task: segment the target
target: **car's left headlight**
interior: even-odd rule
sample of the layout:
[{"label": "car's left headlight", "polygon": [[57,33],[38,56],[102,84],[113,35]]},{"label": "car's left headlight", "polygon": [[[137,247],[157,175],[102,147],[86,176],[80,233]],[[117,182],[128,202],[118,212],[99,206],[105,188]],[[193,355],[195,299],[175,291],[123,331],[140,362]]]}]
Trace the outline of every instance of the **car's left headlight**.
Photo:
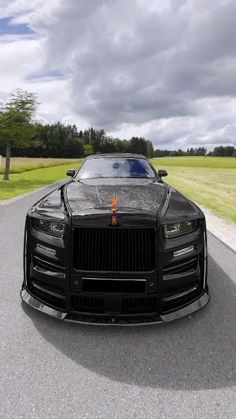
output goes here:
[{"label": "car's left headlight", "polygon": [[196,228],[196,221],[184,221],[180,222],[171,224],[167,224],[163,226],[164,236],[167,238],[171,238],[176,237],[187,234],[193,232]]},{"label": "car's left headlight", "polygon": [[55,220],[51,220],[35,219],[34,222],[34,226],[37,230],[50,235],[61,238],[62,236],[63,238],[65,228],[65,224],[59,221]]}]

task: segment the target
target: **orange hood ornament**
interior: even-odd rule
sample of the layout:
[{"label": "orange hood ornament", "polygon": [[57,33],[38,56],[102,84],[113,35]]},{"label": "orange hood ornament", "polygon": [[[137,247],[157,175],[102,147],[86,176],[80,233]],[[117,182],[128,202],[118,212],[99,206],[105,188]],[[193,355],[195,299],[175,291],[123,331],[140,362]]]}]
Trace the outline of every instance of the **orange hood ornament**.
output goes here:
[{"label": "orange hood ornament", "polygon": [[113,197],[111,201],[112,203],[112,212],[114,213],[118,211],[118,199],[115,197]]},{"label": "orange hood ornament", "polygon": [[111,201],[112,203],[112,208],[111,225],[113,226],[117,226],[119,222],[118,215],[116,213],[118,210],[118,199],[115,197],[113,197]]}]

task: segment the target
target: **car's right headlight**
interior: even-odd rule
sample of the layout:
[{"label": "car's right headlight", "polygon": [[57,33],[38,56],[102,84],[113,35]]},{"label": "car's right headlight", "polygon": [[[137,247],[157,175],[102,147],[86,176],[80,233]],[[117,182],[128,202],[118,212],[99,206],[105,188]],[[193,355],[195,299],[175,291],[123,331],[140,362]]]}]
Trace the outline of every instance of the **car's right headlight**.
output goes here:
[{"label": "car's right headlight", "polygon": [[195,220],[193,221],[184,221],[171,224],[167,224],[163,226],[163,228],[164,236],[167,238],[171,238],[176,237],[187,234],[193,232],[196,228],[196,222]]},{"label": "car's right headlight", "polygon": [[63,238],[65,228],[65,224],[60,221],[54,220],[35,219],[34,222],[34,228],[37,230],[50,235],[61,238],[62,236]]}]

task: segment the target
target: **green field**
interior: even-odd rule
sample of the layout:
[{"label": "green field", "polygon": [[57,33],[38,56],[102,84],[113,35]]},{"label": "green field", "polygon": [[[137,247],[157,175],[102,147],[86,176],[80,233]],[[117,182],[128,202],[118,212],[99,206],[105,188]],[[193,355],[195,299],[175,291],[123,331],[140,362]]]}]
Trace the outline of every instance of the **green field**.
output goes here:
[{"label": "green field", "polygon": [[[58,166],[75,162],[79,161],[75,159],[43,158],[21,158],[15,157],[17,158],[11,158],[11,173],[13,174],[18,173],[22,173],[24,172],[42,168],[49,167]],[[2,160],[2,164],[0,168],[0,174],[4,173],[5,161],[4,157]]]},{"label": "green field", "polygon": [[152,159],[153,164],[158,162],[158,166],[179,167],[199,168],[216,169],[236,169],[236,158],[232,157],[214,157],[206,156],[202,157],[196,156],[185,156],[181,157],[165,157]]},{"label": "green field", "polygon": [[[194,201],[207,207],[217,215],[231,221],[236,222],[236,158],[204,157],[170,157],[151,159],[157,169],[166,168],[169,174],[165,181],[180,191]],[[17,195],[45,186],[62,179],[66,178],[65,172],[69,169],[79,167],[82,160],[56,159],[37,159],[15,158],[12,161],[12,173],[10,177],[11,181],[4,181],[0,180],[0,200],[4,200]]]},{"label": "green field", "polygon": [[14,158],[12,167],[15,173],[11,173],[9,181],[3,181],[1,175],[0,182],[0,200],[4,200],[42,187],[53,183],[59,180],[66,178],[66,170],[79,167],[81,163],[81,159],[76,160],[68,159],[36,159]]},{"label": "green field", "polygon": [[156,168],[165,168],[168,172],[168,177],[164,180],[191,199],[208,208],[214,213],[230,221],[236,222],[236,158],[212,157],[170,157],[168,158],[160,158],[152,159],[152,162]]}]

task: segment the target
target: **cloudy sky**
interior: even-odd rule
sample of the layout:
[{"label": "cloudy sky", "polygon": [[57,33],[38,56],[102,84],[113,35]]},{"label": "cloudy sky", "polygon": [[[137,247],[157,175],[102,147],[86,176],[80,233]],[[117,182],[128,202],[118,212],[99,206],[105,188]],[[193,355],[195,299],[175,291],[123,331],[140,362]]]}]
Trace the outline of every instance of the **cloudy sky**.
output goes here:
[{"label": "cloudy sky", "polygon": [[205,145],[210,149],[219,144],[235,144],[236,130],[236,0],[60,0],[0,0],[0,99],[5,101],[13,89],[20,88],[37,93],[40,103],[37,114],[40,119],[50,122],[59,120],[65,123],[75,123],[82,129],[91,126],[105,129],[107,133],[129,139],[133,135],[144,136],[152,140],[156,147],[171,149]]}]

